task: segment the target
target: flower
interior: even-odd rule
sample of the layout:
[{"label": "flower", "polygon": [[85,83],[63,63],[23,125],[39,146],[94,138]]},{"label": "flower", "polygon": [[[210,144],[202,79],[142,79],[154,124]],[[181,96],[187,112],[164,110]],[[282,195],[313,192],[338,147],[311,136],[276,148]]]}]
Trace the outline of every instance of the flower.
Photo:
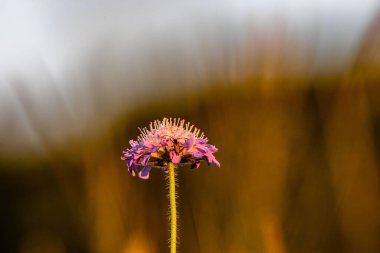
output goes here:
[{"label": "flower", "polygon": [[218,162],[213,154],[218,150],[215,146],[208,144],[208,140],[200,130],[180,119],[165,118],[161,121],[157,120],[151,123],[149,128],[139,128],[141,133],[136,141],[130,140],[131,147],[123,151],[123,155],[121,159],[126,161],[126,163],[129,171],[134,177],[138,171],[138,176],[143,179],[148,179],[151,168],[156,167],[160,168],[166,173],[168,169],[167,165],[170,162],[179,166],[190,164],[193,169],[199,167],[202,160],[206,161],[210,165],[213,163],[220,167],[220,163]]}]

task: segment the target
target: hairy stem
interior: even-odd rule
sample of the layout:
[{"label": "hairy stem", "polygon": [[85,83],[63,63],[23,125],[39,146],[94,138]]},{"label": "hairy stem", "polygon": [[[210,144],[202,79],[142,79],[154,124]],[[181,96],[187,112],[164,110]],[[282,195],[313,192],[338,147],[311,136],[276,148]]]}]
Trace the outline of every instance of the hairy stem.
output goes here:
[{"label": "hairy stem", "polygon": [[175,179],[175,167],[176,167],[173,163],[169,163],[168,167],[169,169],[169,190],[170,210],[170,216],[171,226],[170,230],[171,234],[170,245],[171,253],[176,253],[177,239],[177,212],[176,208],[177,208],[176,204],[176,200]]}]

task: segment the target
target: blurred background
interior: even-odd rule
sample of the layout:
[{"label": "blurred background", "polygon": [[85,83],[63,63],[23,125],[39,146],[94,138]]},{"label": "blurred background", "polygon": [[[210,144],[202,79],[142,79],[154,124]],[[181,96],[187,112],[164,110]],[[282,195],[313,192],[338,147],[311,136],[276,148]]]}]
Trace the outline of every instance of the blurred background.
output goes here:
[{"label": "blurred background", "polygon": [[300,0],[276,1],[211,1],[136,0],[124,1],[44,1],[1,0],[0,9],[0,252],[41,253],[146,253],[169,252],[168,204],[165,177],[161,171],[154,170],[147,181],[131,177],[120,158],[122,150],[128,147],[128,141],[138,135],[138,128],[163,117],[181,117],[199,127],[219,150],[216,156],[222,168],[202,166],[199,170],[181,169],[179,173],[179,252],[290,253],[348,252],[369,253],[380,251],[380,2],[373,0],[304,1]]}]

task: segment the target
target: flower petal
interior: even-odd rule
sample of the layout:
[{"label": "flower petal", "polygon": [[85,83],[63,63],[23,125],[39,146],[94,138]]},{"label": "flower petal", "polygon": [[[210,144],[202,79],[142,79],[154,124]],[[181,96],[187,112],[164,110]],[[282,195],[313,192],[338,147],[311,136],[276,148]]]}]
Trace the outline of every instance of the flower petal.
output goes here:
[{"label": "flower petal", "polygon": [[212,163],[213,159],[215,159],[214,155],[212,153],[208,152],[205,154],[205,156],[207,159],[208,164],[210,165]]},{"label": "flower petal", "polygon": [[185,144],[187,148],[188,147],[189,148],[193,146],[195,142],[194,134],[190,134],[188,139],[187,140]]},{"label": "flower petal", "polygon": [[220,164],[215,158],[214,156],[213,162],[216,166],[220,167]]},{"label": "flower petal", "polygon": [[149,155],[145,155],[142,160],[141,163],[141,164],[145,166],[149,161],[150,155],[148,154]]},{"label": "flower petal", "polygon": [[131,167],[133,163],[133,159],[129,159],[127,162],[127,166],[130,167]]},{"label": "flower petal", "polygon": [[133,174],[131,175],[134,176],[136,175],[135,171],[134,171],[132,166],[127,166],[128,168],[129,173]]},{"label": "flower petal", "polygon": [[209,152],[214,153],[218,151],[218,150],[215,146],[211,145],[208,145],[208,148]]},{"label": "flower petal", "polygon": [[138,176],[142,179],[148,179],[149,177],[149,173],[151,169],[151,166],[147,166],[145,167],[139,172]]},{"label": "flower petal", "polygon": [[200,166],[200,162],[196,162],[191,165],[191,169],[198,169]]},{"label": "flower petal", "polygon": [[180,163],[181,159],[181,157],[173,151],[171,151],[170,154],[171,159],[174,164],[176,164]]},{"label": "flower petal", "polygon": [[206,146],[201,145],[197,145],[197,149],[202,152],[205,153],[209,152],[208,148],[204,147]]},{"label": "flower petal", "polygon": [[137,153],[133,155],[133,159],[136,160],[140,158],[141,156],[141,154],[137,154]]},{"label": "flower petal", "polygon": [[146,148],[152,148],[153,146],[152,142],[148,141],[144,141],[143,144]]}]

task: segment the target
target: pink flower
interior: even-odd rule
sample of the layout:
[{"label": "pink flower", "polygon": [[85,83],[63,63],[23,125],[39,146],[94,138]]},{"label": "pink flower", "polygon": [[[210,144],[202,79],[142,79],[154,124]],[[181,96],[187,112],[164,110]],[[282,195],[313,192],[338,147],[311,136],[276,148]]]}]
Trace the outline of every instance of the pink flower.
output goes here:
[{"label": "pink flower", "polygon": [[123,152],[121,159],[126,161],[129,172],[135,177],[137,171],[138,176],[143,179],[148,179],[150,171],[152,167],[158,167],[167,173],[167,164],[171,162],[178,165],[183,165],[190,164],[192,168],[198,168],[201,161],[205,161],[210,165],[213,163],[220,167],[220,163],[218,162],[213,154],[218,150],[215,146],[208,144],[208,140],[200,130],[180,119],[165,118],[161,121],[157,120],[151,123],[149,128],[140,129],[141,133],[136,141],[132,140],[129,142],[131,147]]}]

